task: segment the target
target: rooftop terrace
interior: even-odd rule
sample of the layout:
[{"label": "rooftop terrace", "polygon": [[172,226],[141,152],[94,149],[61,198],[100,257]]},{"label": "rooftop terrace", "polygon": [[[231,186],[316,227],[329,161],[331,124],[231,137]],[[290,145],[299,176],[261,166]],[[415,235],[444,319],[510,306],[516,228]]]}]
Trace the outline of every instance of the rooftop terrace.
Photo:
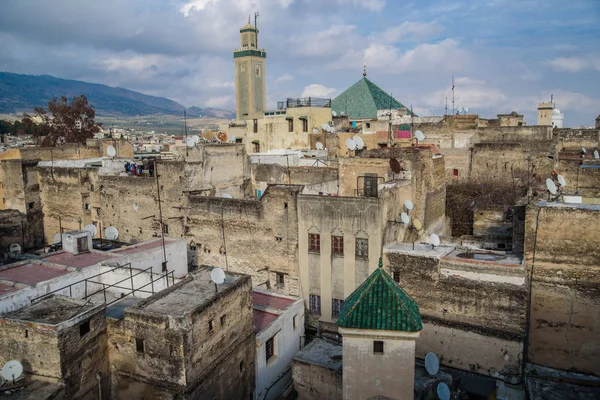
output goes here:
[{"label": "rooftop terrace", "polygon": [[13,320],[17,320],[52,325],[56,325],[74,318],[77,316],[100,306],[92,303],[61,296],[53,296],[48,298],[27,307],[18,310],[8,314],[4,318]]}]

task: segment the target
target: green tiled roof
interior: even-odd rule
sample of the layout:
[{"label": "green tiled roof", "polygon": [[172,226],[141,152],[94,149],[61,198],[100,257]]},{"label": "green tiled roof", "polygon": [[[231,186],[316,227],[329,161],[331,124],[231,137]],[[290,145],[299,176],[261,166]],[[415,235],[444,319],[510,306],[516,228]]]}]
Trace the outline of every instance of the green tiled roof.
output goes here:
[{"label": "green tiled roof", "polygon": [[[332,110],[337,112],[339,116],[343,112],[352,119],[373,119],[377,118],[377,110],[396,109],[403,107],[408,108],[367,78],[363,78],[332,100]],[[412,116],[417,116],[413,112]]]},{"label": "green tiled roof", "polygon": [[422,324],[418,306],[384,270],[380,258],[380,267],[369,276],[366,281],[355,290],[344,302],[337,322],[340,327],[346,328],[414,332],[422,330]]}]

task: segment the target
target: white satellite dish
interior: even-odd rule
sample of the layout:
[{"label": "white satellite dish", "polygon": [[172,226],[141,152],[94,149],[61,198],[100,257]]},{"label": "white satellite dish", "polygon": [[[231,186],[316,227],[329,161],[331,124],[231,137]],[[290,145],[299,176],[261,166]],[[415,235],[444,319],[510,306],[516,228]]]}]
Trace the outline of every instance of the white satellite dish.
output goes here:
[{"label": "white satellite dish", "polygon": [[414,209],[414,205],[411,200],[407,199],[404,204],[407,210],[412,210]]},{"label": "white satellite dish", "polygon": [[558,181],[561,187],[565,187],[567,184],[566,180],[565,179],[562,175],[558,175],[557,178]]},{"label": "white satellite dish", "polygon": [[313,132],[314,134],[318,134],[319,133],[319,129],[315,127],[314,129],[313,127]]},{"label": "white satellite dish", "polygon": [[440,382],[437,387],[437,394],[440,400],[449,400],[450,398],[450,390],[446,383],[442,382]]},{"label": "white satellite dish", "polygon": [[425,358],[425,367],[429,375],[433,376],[437,374],[439,370],[439,360],[437,356],[432,352],[428,352]]},{"label": "white satellite dish", "polygon": [[200,137],[197,135],[192,136],[193,139],[196,144],[198,144],[200,141]]},{"label": "white satellite dish", "polygon": [[2,371],[2,377],[7,381],[15,381],[22,377],[23,371],[23,366],[19,361],[15,360],[10,360],[3,366]]},{"label": "white satellite dish", "polygon": [[332,109],[332,113],[331,111],[333,117],[336,117],[337,116],[337,112],[333,110]]},{"label": "white satellite dish", "polygon": [[233,198],[230,194],[226,193],[223,193],[221,197],[223,198],[227,198],[231,199]]},{"label": "white satellite dish", "polygon": [[9,251],[12,255],[16,255],[21,254],[22,249],[20,245],[16,243],[9,245]]},{"label": "white satellite dish", "polygon": [[353,138],[353,140],[356,144],[357,147],[355,147],[359,150],[363,149],[365,144],[363,139],[360,136],[356,135]]},{"label": "white satellite dish", "polygon": [[422,131],[418,130],[415,132],[415,136],[418,141],[422,141],[425,140],[425,136]]},{"label": "white satellite dish", "polygon": [[61,242],[62,239],[60,234],[58,233],[53,236],[53,244],[57,244]]},{"label": "white satellite dish", "polygon": [[467,107],[465,107],[464,110],[465,113],[467,113],[471,110]]},{"label": "white satellite dish", "polygon": [[323,130],[327,130],[329,127],[329,125],[324,123],[321,125],[321,127]]},{"label": "white satellite dish", "polygon": [[190,138],[187,138],[186,143],[187,147],[190,147],[188,148],[194,147],[196,143],[194,139],[192,137],[188,137]]},{"label": "white satellite dish", "polygon": [[322,150],[324,147],[322,143],[320,142],[316,142],[315,146],[317,150]]},{"label": "white satellite dish", "polygon": [[139,208],[139,204],[136,202],[134,202],[132,208],[133,206],[133,210],[136,212],[138,212]]},{"label": "white satellite dish", "polygon": [[119,233],[117,228],[113,226],[110,226],[105,229],[105,238],[108,240],[116,240],[118,237]]},{"label": "white satellite dish", "polygon": [[553,195],[557,193],[557,188],[554,182],[551,178],[547,178],[546,182],[547,190]]},{"label": "white satellite dish", "polygon": [[345,116],[345,113],[343,112],[341,112],[341,116]]},{"label": "white satellite dish", "polygon": [[410,218],[406,212],[402,212],[401,215],[401,221],[405,224],[409,224],[410,220]]},{"label": "white satellite dish", "polygon": [[225,276],[225,272],[220,268],[214,268],[211,272],[211,277],[212,281],[216,284],[221,284],[224,282]]},{"label": "white satellite dish", "polygon": [[582,146],[582,151],[585,155],[587,152],[587,150],[583,147]]},{"label": "white satellite dish", "polygon": [[104,137],[104,133],[100,132],[97,134],[97,138],[99,139],[103,139]]},{"label": "white satellite dish", "polygon": [[440,239],[438,235],[434,233],[433,232],[430,236],[430,244],[434,246],[439,246],[440,244]]},{"label": "white satellite dish", "polygon": [[594,159],[600,159],[600,154],[598,150],[594,150]]},{"label": "white satellite dish", "polygon": [[108,156],[111,157],[115,157],[116,155],[116,150],[114,146],[110,145],[111,146],[108,146],[106,151]]},{"label": "white satellite dish", "polygon": [[93,238],[96,235],[97,231],[97,230],[96,226],[92,224],[89,224],[84,227],[84,230],[90,232]]},{"label": "white satellite dish", "polygon": [[356,149],[356,143],[355,141],[351,139],[347,139],[346,141],[346,145],[349,150],[351,150],[351,151]]}]

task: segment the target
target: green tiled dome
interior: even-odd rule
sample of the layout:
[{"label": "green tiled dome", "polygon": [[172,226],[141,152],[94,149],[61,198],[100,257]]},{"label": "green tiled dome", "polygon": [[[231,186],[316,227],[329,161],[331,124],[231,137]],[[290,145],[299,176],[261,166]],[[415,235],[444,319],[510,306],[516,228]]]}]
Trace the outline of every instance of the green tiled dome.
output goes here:
[{"label": "green tiled dome", "polygon": [[369,276],[365,282],[361,285],[346,299],[337,322],[339,326],[345,328],[415,332],[422,330],[422,324],[418,306],[382,268],[380,259],[380,267]]},{"label": "green tiled dome", "polygon": [[[339,116],[343,112],[352,119],[373,119],[377,118],[377,110],[397,109],[405,106],[391,96],[374,83],[365,77],[363,78],[332,100],[332,108]],[[412,116],[417,116],[413,112]]]}]

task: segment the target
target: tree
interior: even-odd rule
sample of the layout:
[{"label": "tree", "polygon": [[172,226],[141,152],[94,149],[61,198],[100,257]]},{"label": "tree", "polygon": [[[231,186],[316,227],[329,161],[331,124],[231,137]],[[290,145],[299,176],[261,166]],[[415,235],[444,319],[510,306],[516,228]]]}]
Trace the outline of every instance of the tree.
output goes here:
[{"label": "tree", "polygon": [[95,110],[84,95],[80,95],[73,98],[69,104],[67,97],[54,98],[48,102],[48,111],[41,107],[35,108],[36,115],[42,118],[42,126],[45,136],[42,140],[42,146],[54,147],[64,143],[78,143],[85,144],[87,139],[93,138],[94,134],[100,131],[102,125],[95,122]]}]

